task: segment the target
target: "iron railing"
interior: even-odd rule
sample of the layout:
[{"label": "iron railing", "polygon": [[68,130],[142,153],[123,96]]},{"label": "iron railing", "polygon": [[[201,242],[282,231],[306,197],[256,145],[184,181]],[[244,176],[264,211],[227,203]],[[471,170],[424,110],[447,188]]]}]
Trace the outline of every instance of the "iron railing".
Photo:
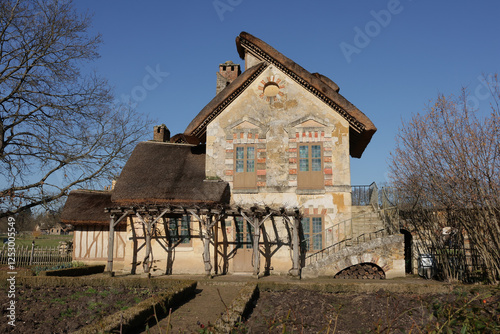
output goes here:
[{"label": "iron railing", "polygon": [[378,188],[375,182],[371,183],[373,184],[367,185],[357,185],[351,186],[351,198],[353,206],[366,206],[370,205],[377,210],[379,206],[378,202],[379,202],[378,196],[379,196],[378,192]]}]

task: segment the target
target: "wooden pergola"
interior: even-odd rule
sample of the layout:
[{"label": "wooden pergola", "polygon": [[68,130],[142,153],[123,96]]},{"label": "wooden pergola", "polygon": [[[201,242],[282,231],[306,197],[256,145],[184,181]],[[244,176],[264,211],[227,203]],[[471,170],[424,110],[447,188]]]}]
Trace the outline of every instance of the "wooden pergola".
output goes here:
[{"label": "wooden pergola", "polygon": [[[104,209],[110,216],[108,250],[108,259],[106,271],[113,272],[114,228],[124,219],[134,216],[142,223],[145,229],[145,239],[146,253],[143,264],[145,273],[149,272],[151,265],[149,258],[151,251],[151,241],[152,231],[163,216],[189,214],[193,216],[200,222],[202,229],[202,239],[204,247],[203,258],[205,273],[208,277],[212,275],[212,265],[210,255],[210,243],[214,243],[214,262],[217,263],[218,223],[228,217],[242,217],[253,229],[253,245],[252,249],[253,275],[258,277],[260,269],[260,255],[259,244],[261,233],[261,228],[265,221],[273,217],[281,217],[288,225],[292,226],[291,244],[292,252],[292,267],[289,273],[294,276],[300,276],[300,242],[299,232],[301,215],[298,208],[289,209],[285,208],[275,209],[267,207],[253,207],[249,208],[233,207],[223,207],[219,204],[202,206],[192,205],[142,205],[126,207],[113,207]],[[153,219],[143,219],[146,214]],[[137,234],[133,233],[134,242]]]}]

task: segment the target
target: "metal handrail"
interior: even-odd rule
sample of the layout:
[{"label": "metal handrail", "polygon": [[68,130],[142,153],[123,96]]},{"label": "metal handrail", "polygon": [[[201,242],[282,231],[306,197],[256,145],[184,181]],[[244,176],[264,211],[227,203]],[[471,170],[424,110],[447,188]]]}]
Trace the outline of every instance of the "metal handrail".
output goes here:
[{"label": "metal handrail", "polygon": [[311,234],[309,238],[306,238],[301,241],[301,243],[304,243],[309,240],[312,240],[314,236],[319,235],[324,235],[325,231],[327,230],[334,229],[338,226],[342,224],[344,224],[344,231],[346,231],[345,225],[348,221],[349,222],[351,223],[350,228],[350,233],[349,233],[352,237],[352,221],[355,219],[361,218],[366,216],[370,214],[369,213],[365,213],[358,215],[344,220],[334,225],[326,227],[320,232],[315,233]]}]

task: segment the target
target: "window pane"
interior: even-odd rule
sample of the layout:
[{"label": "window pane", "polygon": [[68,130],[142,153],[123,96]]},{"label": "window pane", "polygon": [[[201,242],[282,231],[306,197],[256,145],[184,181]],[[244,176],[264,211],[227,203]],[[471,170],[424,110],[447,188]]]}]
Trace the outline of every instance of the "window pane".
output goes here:
[{"label": "window pane", "polygon": [[242,147],[236,147],[236,159],[244,159],[244,148]]},{"label": "window pane", "polygon": [[309,156],[308,149],[310,148],[307,146],[300,146],[299,149],[299,157],[302,158],[308,158]]},{"label": "window pane", "polygon": [[253,160],[248,160],[247,163],[247,172],[254,172],[255,170],[255,161]]},{"label": "window pane", "polygon": [[314,235],[313,240],[313,249],[316,250],[321,250],[322,248],[322,235],[320,234],[316,234],[318,235]]},{"label": "window pane", "polygon": [[311,166],[311,170],[314,171],[321,171],[321,159],[312,159]]},{"label": "window pane", "polygon": [[311,148],[311,157],[314,158],[321,158],[321,146],[319,145],[312,145]]},{"label": "window pane", "polygon": [[301,221],[302,229],[304,236],[304,240],[303,247],[307,250],[311,249],[310,248],[310,226],[309,221],[310,223],[310,218],[308,217],[302,217]]},{"label": "window pane", "polygon": [[181,243],[185,244],[190,242],[190,233],[189,226],[190,228],[189,220],[189,216],[185,215],[182,218],[181,222],[180,231],[180,235],[182,238]]},{"label": "window pane", "polygon": [[247,158],[248,160],[252,160],[255,159],[255,151],[254,147],[247,147]]},{"label": "window pane", "polygon": [[309,163],[308,159],[300,159],[299,164],[300,171],[305,172],[309,171]]},{"label": "window pane", "polygon": [[301,220],[302,228],[304,233],[309,233],[310,229],[309,224],[310,218],[308,217],[303,217]]},{"label": "window pane", "polygon": [[248,223],[245,225],[247,226],[246,237],[246,241],[247,245],[246,248],[249,249],[253,248],[253,230],[252,226]]},{"label": "window pane", "polygon": [[236,217],[236,222],[235,226],[236,230],[236,240],[235,240],[237,244],[236,247],[238,249],[243,247],[242,243],[243,241],[243,221],[241,217]]},{"label": "window pane", "polygon": [[236,172],[243,172],[244,170],[244,164],[243,160],[236,160]]},{"label": "window pane", "polygon": [[178,222],[177,218],[170,218],[169,224],[169,228],[170,238],[171,242],[174,242],[178,241]]},{"label": "window pane", "polygon": [[313,217],[312,220],[312,232],[314,233],[318,233],[322,231],[322,218],[320,217]]}]

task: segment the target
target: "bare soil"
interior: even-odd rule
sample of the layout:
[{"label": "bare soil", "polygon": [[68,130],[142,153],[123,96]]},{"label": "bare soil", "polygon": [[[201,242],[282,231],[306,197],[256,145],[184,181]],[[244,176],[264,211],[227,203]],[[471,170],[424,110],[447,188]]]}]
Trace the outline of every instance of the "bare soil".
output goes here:
[{"label": "bare soil", "polygon": [[227,310],[233,300],[238,296],[242,286],[228,285],[216,285],[198,284],[195,297],[177,308],[172,310],[170,317],[166,317],[146,330],[141,334],[154,333],[167,333],[171,334],[186,333],[198,333],[205,330],[209,331],[210,326]]},{"label": "bare soil", "polygon": [[252,333],[407,333],[427,333],[441,326],[450,327],[453,332],[460,332],[465,323],[469,323],[467,333],[498,333],[500,321],[500,294],[498,290],[482,295],[467,293],[434,294],[430,295],[393,293],[382,291],[374,293],[326,293],[318,291],[296,288],[286,291],[261,291],[260,296],[252,313],[246,322],[240,326],[239,332]]},{"label": "bare soil", "polygon": [[102,287],[67,287],[27,288],[19,285],[16,290],[15,328],[8,324],[7,309],[9,300],[6,293],[0,295],[0,302],[2,306],[2,320],[0,324],[0,333],[69,333],[96,321],[108,315],[130,307],[151,296],[155,292],[148,289],[138,288],[134,289]]},{"label": "bare soil", "polygon": [[[427,333],[441,326],[446,333],[448,328],[457,333],[467,324],[467,333],[500,333],[500,288],[493,288],[479,291],[443,294],[415,294],[387,292],[383,290],[369,293],[329,293],[295,286],[283,291],[270,291],[262,290],[253,310],[246,320],[234,332],[249,333]],[[6,293],[0,295],[3,319],[0,323],[0,333],[70,333],[101,318],[131,306],[153,295],[155,291],[139,288],[54,287],[26,289],[22,286],[16,286],[16,327],[9,326],[6,320],[8,300]],[[150,329],[149,333],[188,333],[209,332],[211,325],[238,295],[241,285],[214,285],[199,283],[196,296],[173,309],[170,318],[161,319]]]}]

